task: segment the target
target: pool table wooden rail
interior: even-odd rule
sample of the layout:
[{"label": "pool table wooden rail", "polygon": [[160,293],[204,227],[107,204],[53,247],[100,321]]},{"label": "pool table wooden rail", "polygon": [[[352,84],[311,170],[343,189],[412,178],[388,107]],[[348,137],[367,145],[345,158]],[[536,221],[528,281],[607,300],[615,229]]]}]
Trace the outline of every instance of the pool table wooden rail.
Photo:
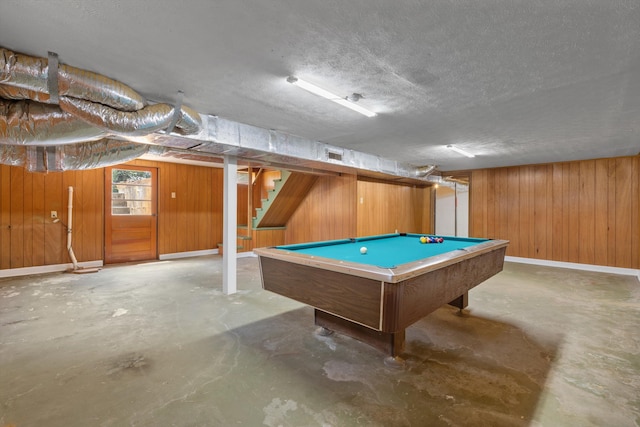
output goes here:
[{"label": "pool table wooden rail", "polygon": [[256,248],[254,253],[260,256],[283,260],[293,263],[311,266],[326,270],[392,283],[397,283],[422,274],[445,267],[451,264],[489,252],[508,246],[508,241],[495,239],[487,241],[467,248],[452,251],[413,262],[399,265],[393,268],[387,268],[346,261],[340,261],[323,257],[304,254],[274,247]]}]

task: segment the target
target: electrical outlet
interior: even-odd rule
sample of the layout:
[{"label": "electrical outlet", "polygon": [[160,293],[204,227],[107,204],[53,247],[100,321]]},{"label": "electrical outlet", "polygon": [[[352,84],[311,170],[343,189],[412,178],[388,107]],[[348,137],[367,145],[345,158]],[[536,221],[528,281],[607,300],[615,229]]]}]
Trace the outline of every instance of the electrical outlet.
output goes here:
[{"label": "electrical outlet", "polygon": [[53,219],[57,219],[58,217],[57,211],[51,211],[51,218]]}]

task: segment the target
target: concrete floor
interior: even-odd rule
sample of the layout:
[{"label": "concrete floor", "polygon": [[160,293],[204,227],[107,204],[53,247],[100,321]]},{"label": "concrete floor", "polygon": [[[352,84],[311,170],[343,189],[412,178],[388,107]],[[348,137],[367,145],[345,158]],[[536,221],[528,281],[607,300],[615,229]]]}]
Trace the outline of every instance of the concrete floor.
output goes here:
[{"label": "concrete floor", "polygon": [[256,258],[238,259],[240,292],[229,297],[221,293],[221,257],[211,257],[106,267],[96,274],[51,274],[0,280],[0,426],[297,426],[640,426],[640,285],[635,277],[507,263],[504,271],[470,292],[470,305],[462,317],[451,306],[442,308],[407,329],[406,367],[403,371],[385,367],[381,352],[342,335],[315,336],[312,309],[261,289]]}]

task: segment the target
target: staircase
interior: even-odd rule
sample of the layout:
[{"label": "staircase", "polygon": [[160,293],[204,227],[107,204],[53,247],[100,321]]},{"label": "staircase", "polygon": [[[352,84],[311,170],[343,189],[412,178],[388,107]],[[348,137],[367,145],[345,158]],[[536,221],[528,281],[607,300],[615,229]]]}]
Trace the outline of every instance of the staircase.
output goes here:
[{"label": "staircase", "polygon": [[[280,172],[280,178],[273,178],[279,175],[274,173],[267,179],[273,183],[273,188],[267,191],[267,197],[261,200],[261,207],[257,207],[249,229],[244,224],[237,227],[237,252],[251,251],[256,245],[265,246],[284,244],[284,230],[287,222],[305,198],[317,180],[318,176],[280,170],[270,170],[270,172]],[[223,243],[218,243],[219,254],[223,253]],[[258,191],[263,191],[261,186]],[[264,187],[269,188],[270,184]]]},{"label": "staircase", "polygon": [[130,209],[127,204],[124,193],[112,193],[112,214],[126,215],[130,215]]},{"label": "staircase", "polygon": [[261,200],[261,207],[255,209],[256,215],[252,221],[252,229],[258,229],[268,227],[283,227],[308,193],[317,179],[317,176],[281,170],[281,179],[274,180],[274,188],[268,192],[268,197]]}]

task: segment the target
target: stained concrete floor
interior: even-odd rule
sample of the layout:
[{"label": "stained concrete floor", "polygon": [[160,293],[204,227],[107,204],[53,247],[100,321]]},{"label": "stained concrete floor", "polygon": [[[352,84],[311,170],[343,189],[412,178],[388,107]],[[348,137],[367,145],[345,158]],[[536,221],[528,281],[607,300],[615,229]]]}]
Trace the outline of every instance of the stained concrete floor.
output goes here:
[{"label": "stained concrete floor", "polygon": [[640,426],[640,285],[635,277],[507,263],[503,272],[471,291],[469,308],[460,317],[452,307],[443,307],[407,330],[406,367],[402,370],[385,367],[381,352],[341,334],[323,337],[314,334],[313,309],[261,289],[256,258],[238,259],[238,293],[227,297],[221,291],[221,257],[216,256],[106,267],[98,273],[81,275],[58,273],[0,280],[0,426],[307,426]]}]

